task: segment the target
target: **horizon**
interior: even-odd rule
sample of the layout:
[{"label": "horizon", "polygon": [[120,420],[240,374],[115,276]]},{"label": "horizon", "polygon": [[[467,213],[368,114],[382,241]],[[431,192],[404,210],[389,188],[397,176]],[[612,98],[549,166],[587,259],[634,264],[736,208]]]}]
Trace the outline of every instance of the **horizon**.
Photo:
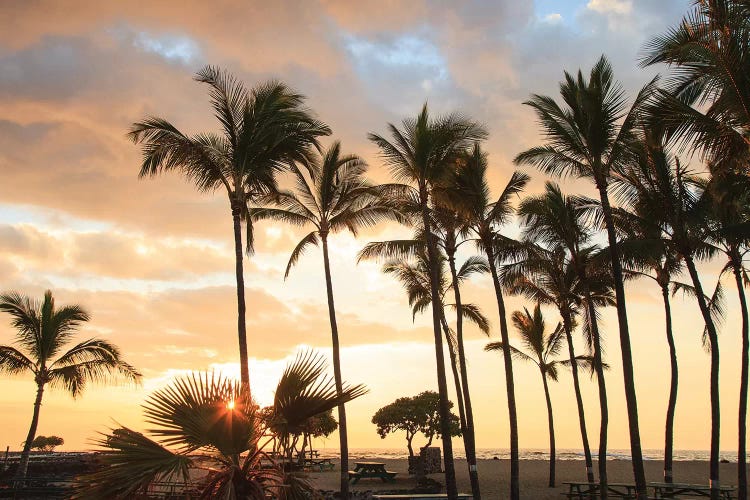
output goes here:
[{"label": "horizon", "polygon": [[[238,375],[231,221],[223,193],[201,194],[177,174],[139,180],[140,150],[124,136],[132,123],[152,113],[192,132],[216,130],[205,89],[191,79],[204,64],[219,65],[250,85],[277,77],[308,97],[307,104],[334,130],[324,145],[341,138],[344,151],[362,155],[370,166],[367,177],[380,182],[389,176],[367,135],[416,114],[424,101],[437,113],[460,111],[488,125],[489,179],[495,195],[511,175],[513,156],[543,139],[531,111],[521,103],[533,93],[555,96],[564,71],[588,71],[602,52],[608,56],[630,99],[660,68],[639,69],[637,59],[646,40],[678,22],[690,3],[686,0],[649,3],[626,0],[540,0],[436,9],[422,2],[353,5],[332,1],[303,5],[227,4],[220,13],[202,5],[187,10],[164,5],[127,10],[111,5],[2,3],[0,13],[21,28],[0,33],[0,165],[6,175],[0,186],[0,291],[17,290],[39,299],[46,288],[52,289],[59,304],[82,304],[93,316],[76,338],[103,337],[120,346],[126,359],[144,372],[143,386],[90,387],[75,401],[62,391],[49,389],[45,396],[38,434],[62,436],[67,443],[59,449],[78,448],[116,423],[146,429],[140,406],[146,397],[174,377],[197,369]],[[370,419],[377,409],[400,397],[436,388],[429,313],[413,319],[402,288],[373,262],[356,263],[356,254],[367,242],[408,235],[407,229],[383,223],[355,238],[345,233],[330,236],[333,279],[340,324],[344,381],[366,384],[370,393],[348,404],[351,449],[406,449],[400,434],[380,440]],[[251,386],[259,403],[268,404],[282,368],[303,346],[331,355],[320,249],[308,250],[285,282],[282,277],[290,251],[304,233],[285,225],[260,224],[256,229],[256,254],[245,261]],[[663,448],[664,415],[668,390],[668,359],[658,287],[640,280],[626,285],[643,450]],[[480,449],[502,449],[509,437],[501,354],[482,351],[487,342],[498,339],[498,319],[491,282],[484,276],[466,284],[465,296],[482,306],[492,325],[490,340],[473,327],[466,329],[467,354]],[[701,346],[702,318],[691,298],[674,297],[674,317],[681,371],[674,450],[709,450],[708,358]],[[739,310],[736,296],[727,292],[727,319],[721,327],[722,450],[736,447],[740,359]],[[535,366],[515,364],[521,448],[529,450],[547,447],[544,395]],[[602,316],[609,386],[611,450],[629,448],[615,310],[609,307]],[[17,445],[27,433],[35,386],[28,377],[4,377],[0,445]],[[566,373],[551,388],[560,450],[581,447],[570,375]],[[582,376],[582,389],[590,433],[599,426],[596,383]],[[539,193],[548,177],[532,169],[522,169],[533,177],[526,193]],[[581,181],[558,180],[567,194],[593,192]],[[707,288],[715,283],[720,264],[700,264]],[[0,315],[0,344],[10,343],[14,336],[7,316]],[[507,299],[508,313],[532,303],[514,296]],[[557,322],[556,311],[544,307],[548,324]],[[694,157],[689,163],[698,170],[703,165]]]}]

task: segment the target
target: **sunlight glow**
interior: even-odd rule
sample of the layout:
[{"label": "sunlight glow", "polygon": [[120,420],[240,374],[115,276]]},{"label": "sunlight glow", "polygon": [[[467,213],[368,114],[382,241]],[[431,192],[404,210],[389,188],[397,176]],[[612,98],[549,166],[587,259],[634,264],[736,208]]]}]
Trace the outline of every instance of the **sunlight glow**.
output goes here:
[{"label": "sunlight glow", "polygon": [[233,400],[231,400],[227,402],[227,406],[226,404],[228,410],[233,411],[235,407],[235,401]]}]

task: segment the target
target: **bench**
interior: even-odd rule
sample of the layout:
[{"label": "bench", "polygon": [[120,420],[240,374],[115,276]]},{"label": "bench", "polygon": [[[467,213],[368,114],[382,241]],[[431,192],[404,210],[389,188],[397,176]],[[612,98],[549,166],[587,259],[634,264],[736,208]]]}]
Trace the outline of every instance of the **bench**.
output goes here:
[{"label": "bench", "polygon": [[327,458],[323,459],[316,460],[312,459],[306,459],[304,465],[304,470],[312,470],[321,472],[330,471],[334,470],[335,465],[330,459]]},{"label": "bench", "polygon": [[[19,480],[10,479],[7,485],[0,486],[0,498],[43,498],[48,499],[67,498],[72,494],[73,481],[68,479],[48,478],[27,478]],[[18,483],[24,483],[20,486]]]},{"label": "bench", "polygon": [[[654,489],[654,497],[658,499],[679,498],[683,496],[696,497],[711,497],[711,488],[707,485],[701,485],[677,483],[649,483],[648,486]],[[726,500],[731,500],[736,489],[734,486],[719,486],[719,498]]]},{"label": "bench", "polygon": [[385,470],[381,471],[366,471],[362,470],[356,471],[351,470],[348,471],[349,479],[353,484],[357,484],[360,479],[365,478],[380,478],[384,482],[394,482],[397,474],[396,472],[389,471]]},{"label": "bench", "polygon": [[[447,494],[443,493],[441,494],[391,494],[373,495],[373,500],[384,500],[388,499],[395,500],[429,500],[446,499],[448,498]],[[457,497],[458,500],[471,500],[473,499],[472,495],[463,493],[459,493]]]},{"label": "bench", "polygon": [[[597,482],[592,483],[586,482],[563,482],[570,487],[568,493],[562,493],[566,498],[577,499],[586,499],[598,497],[600,490],[600,484]],[[608,496],[613,498],[632,499],[637,499],[636,488],[634,484],[622,483],[607,483],[607,488]]]}]

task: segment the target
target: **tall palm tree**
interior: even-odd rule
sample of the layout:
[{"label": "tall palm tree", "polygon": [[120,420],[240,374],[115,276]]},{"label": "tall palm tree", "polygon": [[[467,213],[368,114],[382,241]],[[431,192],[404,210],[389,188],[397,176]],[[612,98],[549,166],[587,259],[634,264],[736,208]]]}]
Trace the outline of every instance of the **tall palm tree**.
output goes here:
[{"label": "tall palm tree", "polygon": [[201,498],[223,498],[231,500],[262,500],[270,496],[285,500],[302,500],[314,494],[314,486],[301,477],[274,464],[266,452],[273,438],[288,444],[291,436],[300,433],[309,419],[366,393],[364,386],[345,386],[341,392],[324,374],[326,366],[323,358],[309,351],[299,354],[286,368],[276,387],[273,405],[265,415],[253,400],[246,385],[214,373],[194,373],[178,378],[165,388],[151,394],[143,405],[146,418],[153,427],[147,432],[156,439],[127,428],[114,429],[96,442],[105,450],[100,457],[106,466],[94,473],[77,479],[77,498],[93,499],[108,498],[130,498],[147,492],[151,483],[165,479],[186,484],[197,477],[202,477],[197,484],[201,491]]},{"label": "tall palm tree", "polygon": [[631,145],[635,140],[636,128],[643,105],[651,94],[655,80],[646,85],[638,94],[632,106],[628,109],[624,92],[619,84],[615,82],[611,66],[603,55],[592,69],[587,82],[580,69],[576,77],[565,71],[565,81],[559,85],[564,107],[550,97],[535,95],[525,103],[533,108],[547,138],[547,144],[532,148],[516,156],[515,163],[533,165],[547,173],[557,175],[571,175],[592,180],[598,190],[609,244],[609,251],[617,304],[617,312],[623,367],[623,372],[629,427],[632,462],[638,498],[647,499],[646,483],[641,446],[631,346],[624,289],[624,282],[608,189],[613,173],[631,160]]},{"label": "tall palm tree", "polygon": [[519,248],[512,249],[516,261],[505,265],[500,269],[500,278],[504,288],[511,294],[519,294],[539,303],[553,305],[557,308],[560,314],[566,339],[576,401],[586,469],[587,481],[591,483],[595,481],[591,454],[586,425],[585,412],[580,388],[579,377],[572,334],[575,323],[575,318],[580,312],[581,298],[583,294],[576,270],[564,247],[558,246],[549,250],[531,241],[523,241]]},{"label": "tall palm tree", "polygon": [[0,294],[0,312],[10,314],[12,327],[16,330],[15,346],[0,345],[0,371],[14,375],[28,373],[33,374],[37,389],[32,419],[16,474],[16,478],[23,479],[26,475],[31,447],[36,434],[44,390],[47,386],[64,389],[74,398],[79,397],[89,383],[104,383],[113,381],[117,376],[136,382],[140,382],[141,374],[122,359],[119,349],[112,343],[92,337],[65,350],[79,327],[90,319],[88,312],[79,305],[56,307],[52,292],[47,289],[41,302],[15,292]]},{"label": "tall palm tree", "polygon": [[[463,311],[456,260],[456,254],[460,246],[469,241],[461,232],[461,219],[459,214],[447,205],[439,203],[433,207],[434,234],[439,250],[444,253],[449,265],[456,315],[455,340],[460,376],[460,385],[463,395],[457,396],[460,416],[463,423],[462,433],[473,498],[481,498],[481,493],[477,468],[473,410],[469,388],[468,373],[463,336]],[[418,234],[414,239],[373,242],[368,243],[359,254],[358,260],[385,257],[406,259],[416,257],[426,251],[424,234]],[[405,203],[402,205],[409,213],[412,203]],[[448,347],[453,347],[449,340]]]},{"label": "tall palm tree", "polygon": [[[562,324],[558,323],[554,330],[548,331],[538,303],[531,314],[525,307],[523,311],[515,311],[512,315],[511,319],[520,336],[523,346],[527,349],[528,353],[511,345],[509,349],[515,358],[524,361],[529,361],[537,365],[541,374],[547,407],[550,445],[550,456],[549,487],[555,487],[555,439],[553,413],[548,384],[548,380],[558,381],[558,366],[563,365],[577,366],[577,364],[593,366],[593,359],[588,356],[578,356],[571,365],[570,360],[560,360],[554,359],[561,351],[565,342],[565,332]],[[505,347],[501,342],[491,342],[485,346],[485,351],[504,351]]]},{"label": "tall palm tree", "polygon": [[[493,282],[498,309],[501,337],[504,346],[509,347],[509,336],[503,292],[499,281],[495,248],[499,241],[507,240],[499,233],[500,228],[509,222],[514,212],[511,199],[522,191],[529,179],[527,175],[515,171],[498,198],[493,201],[486,178],[487,162],[486,156],[477,142],[471,150],[467,150],[461,160],[462,166],[446,184],[444,195],[456,208],[462,219],[463,231],[472,235],[477,246],[486,256]],[[518,430],[512,362],[510,349],[505,348],[503,354],[510,425],[511,473],[510,496],[514,500],[520,497]]]},{"label": "tall palm tree", "polygon": [[[462,433],[467,425],[462,379],[459,372],[460,366],[458,359],[458,342],[454,331],[450,328],[444,311],[447,306],[456,309],[458,317],[472,321],[484,334],[489,334],[489,322],[477,305],[465,303],[459,308],[457,304],[445,304],[445,297],[453,287],[452,281],[446,276],[445,267],[445,257],[441,256],[439,272],[440,278],[440,307],[442,311],[442,326],[449,352],[459,410],[459,415]],[[399,280],[407,293],[409,304],[412,308],[413,316],[425,311],[431,304],[429,263],[426,254],[423,252],[418,254],[416,260],[412,262],[404,259],[391,259],[383,265],[383,272],[392,275]],[[488,268],[483,259],[475,257],[467,259],[457,274],[457,282],[459,286],[474,274],[487,272]]]},{"label": "tall palm tree", "polygon": [[[342,154],[340,144],[337,140],[321,155],[312,155],[302,163],[302,168],[294,163],[290,168],[295,180],[296,191],[281,191],[272,194],[263,201],[275,202],[276,207],[250,209],[251,221],[270,220],[285,222],[298,226],[313,226],[313,230],[302,238],[291,254],[285,273],[285,278],[308,246],[322,244],[323,262],[332,339],[334,375],[337,390],[342,391],[342,379],[340,363],[340,347],[334,300],[328,248],[328,235],[343,230],[348,230],[356,236],[360,228],[373,225],[385,218],[401,219],[399,212],[381,200],[370,183],[364,177],[367,167],[366,163],[356,155]],[[347,423],[344,404],[338,407],[341,465],[340,491],[344,497],[349,496]]]},{"label": "tall palm tree", "polygon": [[710,456],[710,479],[712,487],[712,498],[719,498],[719,447],[720,425],[719,382],[719,345],[716,325],[696,267],[696,260],[712,257],[716,250],[707,243],[708,229],[705,222],[709,214],[708,205],[702,197],[704,183],[691,174],[679,161],[664,149],[663,137],[655,132],[647,132],[638,153],[638,159],[621,175],[616,187],[618,196],[632,213],[659,214],[661,234],[659,238],[669,245],[670,252],[683,261],[688,271],[705,324],[710,350],[711,449]]},{"label": "tall palm tree", "polygon": [[433,331],[440,402],[441,430],[445,460],[446,488],[449,498],[457,498],[450,428],[450,409],[448,404],[447,385],[444,366],[438,284],[439,279],[437,266],[438,256],[433,234],[433,226],[430,219],[431,196],[434,187],[441,184],[455,168],[455,161],[470,144],[485,138],[487,134],[483,127],[465,117],[454,114],[431,119],[426,103],[417,117],[403,120],[401,129],[392,124],[388,126],[391,139],[372,133],[368,136],[380,149],[381,156],[397,180],[407,183],[400,192],[404,198],[409,197],[418,205],[426,238],[431,277],[431,300],[433,316]]},{"label": "tall palm tree", "polygon": [[731,272],[734,278],[739,300],[742,320],[741,331],[742,347],[738,426],[738,497],[747,497],[747,416],[748,394],[748,375],[750,359],[750,338],[747,300],[744,288],[750,283],[744,261],[749,250],[750,236],[750,216],[748,212],[749,178],[745,175],[733,173],[727,169],[714,169],[715,173],[710,180],[705,191],[708,196],[711,209],[709,240],[718,253],[723,253],[728,260],[721,273]]},{"label": "tall palm tree", "polygon": [[620,208],[614,213],[617,226],[624,236],[620,243],[626,275],[633,279],[643,277],[654,281],[660,287],[665,316],[665,330],[670,356],[670,386],[665,423],[664,474],[663,478],[666,483],[673,483],[673,460],[674,422],[678,390],[679,374],[676,348],[674,339],[670,295],[670,286],[677,275],[681,273],[683,266],[682,262],[662,238],[658,214],[648,213],[632,213]]},{"label": "tall palm tree", "polygon": [[210,101],[221,126],[221,132],[186,135],[164,118],[150,117],[133,124],[128,135],[137,144],[142,144],[143,158],[139,177],[152,177],[162,172],[176,170],[188,179],[202,192],[213,192],[222,188],[226,190],[232,215],[235,249],[238,315],[237,319],[241,377],[242,383],[249,384],[249,373],[245,316],[246,310],[243,265],[242,219],[246,222],[246,251],[251,254],[253,246],[252,228],[248,212],[249,205],[258,198],[276,190],[276,174],[292,161],[305,159],[310,147],[318,145],[318,137],[330,134],[330,129],[316,118],[304,105],[305,98],[282,83],[273,81],[261,84],[249,90],[229,73],[208,65],[197,73],[195,80],[208,85]]},{"label": "tall palm tree", "polygon": [[593,288],[595,284],[607,284],[609,271],[596,263],[597,246],[590,244],[593,236],[589,222],[594,201],[580,196],[565,196],[556,184],[547,181],[544,193],[523,199],[518,211],[524,226],[523,232],[524,238],[544,244],[562,246],[567,252],[580,284],[584,318],[584,331],[587,335],[587,345],[593,349],[594,366],[597,376],[601,419],[600,428],[598,464],[601,496],[606,497],[607,492],[605,487],[607,482],[606,457],[608,429],[608,405],[602,353],[601,338],[598,325],[597,301],[602,305],[613,305],[611,298],[604,294],[595,294]]},{"label": "tall palm tree", "polygon": [[720,166],[734,165],[746,173],[750,140],[750,49],[748,42],[750,35],[750,9],[744,0],[693,0],[694,6],[676,26],[672,27],[665,33],[652,38],[646,45],[641,63],[646,66],[662,63],[674,68],[666,82],[666,88],[660,91],[652,111],[653,120],[666,127],[673,139],[680,141],[685,146],[690,145],[718,162]]}]

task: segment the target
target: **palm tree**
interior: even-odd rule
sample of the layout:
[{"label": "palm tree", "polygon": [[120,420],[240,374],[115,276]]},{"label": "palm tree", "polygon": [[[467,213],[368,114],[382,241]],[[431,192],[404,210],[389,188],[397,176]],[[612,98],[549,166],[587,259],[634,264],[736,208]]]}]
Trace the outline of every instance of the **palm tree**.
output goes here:
[{"label": "palm tree", "polygon": [[165,479],[187,483],[201,472],[197,485],[201,491],[201,498],[214,498],[262,500],[271,495],[275,498],[290,500],[309,498],[315,488],[303,478],[273,463],[265,450],[272,440],[277,439],[288,445],[294,435],[298,435],[311,417],[328,411],[365,393],[366,389],[360,385],[337,390],[333,381],[324,376],[325,360],[309,351],[301,353],[286,368],[276,388],[273,405],[267,414],[263,414],[253,400],[246,385],[213,373],[194,373],[178,378],[165,388],[154,392],[144,403],[144,413],[147,420],[153,427],[149,432],[155,439],[127,428],[115,429],[98,440],[97,444],[106,450],[100,457],[104,465],[99,471],[78,479],[76,498],[130,498],[146,492],[152,483]]},{"label": "palm tree", "polygon": [[[373,225],[387,217],[400,219],[399,212],[386,203],[382,202],[364,176],[367,166],[359,156],[342,154],[340,144],[337,140],[323,154],[306,159],[300,169],[296,164],[290,167],[296,183],[296,191],[280,191],[269,196],[266,201],[274,201],[278,207],[250,209],[251,221],[272,220],[285,222],[298,226],[313,226],[314,230],[302,238],[291,254],[285,273],[285,278],[308,246],[322,244],[323,261],[332,339],[334,374],[337,390],[342,391],[342,379],[340,361],[340,349],[328,249],[328,234],[348,229],[355,236],[360,228]],[[346,413],[343,403],[338,409],[341,462],[340,491],[344,497],[348,496],[348,446]]]},{"label": "palm tree", "polygon": [[11,323],[16,332],[15,346],[0,345],[0,371],[13,375],[31,373],[37,386],[37,390],[32,419],[16,474],[19,479],[25,478],[29,460],[30,450],[36,434],[44,390],[47,386],[64,389],[74,398],[80,396],[88,384],[112,382],[117,375],[135,382],[140,382],[141,374],[122,359],[119,349],[113,344],[104,340],[92,338],[79,343],[63,352],[79,327],[90,319],[88,312],[78,304],[57,308],[51,291],[47,290],[41,302],[15,292],[0,294],[0,311],[9,314],[12,319]]},{"label": "palm tree", "polygon": [[550,97],[535,95],[525,103],[534,109],[547,138],[547,145],[532,148],[516,156],[514,163],[534,165],[546,173],[557,175],[571,175],[592,180],[599,193],[601,207],[608,238],[611,267],[615,290],[630,438],[632,462],[638,498],[645,499],[647,495],[639,428],[631,346],[624,289],[624,282],[608,189],[613,172],[631,160],[630,147],[635,139],[635,130],[643,104],[651,94],[655,80],[646,85],[639,93],[629,111],[623,89],[614,80],[612,67],[603,55],[592,69],[587,82],[580,69],[576,77],[565,71],[565,80],[559,87],[565,105],[564,109]]},{"label": "palm tree", "polygon": [[710,375],[711,430],[710,477],[712,488],[712,498],[719,498],[719,446],[720,424],[719,385],[719,348],[716,324],[712,316],[711,305],[705,294],[696,266],[696,259],[710,258],[715,252],[715,248],[707,244],[708,232],[706,221],[709,214],[708,205],[702,197],[704,183],[692,175],[677,159],[665,151],[662,136],[655,132],[646,132],[638,152],[638,159],[621,175],[616,187],[619,196],[632,213],[659,214],[660,239],[668,245],[670,252],[683,261],[689,273],[696,298],[704,320],[710,349],[711,362]]},{"label": "palm tree", "polygon": [[747,210],[749,189],[747,176],[731,172],[727,169],[712,169],[715,173],[710,180],[705,191],[709,199],[711,210],[709,239],[716,251],[724,254],[728,260],[720,274],[731,271],[735,281],[741,310],[742,324],[741,328],[742,348],[738,427],[738,494],[740,498],[747,495],[747,462],[746,453],[748,386],[748,378],[750,351],[750,338],[747,300],[744,289],[750,281],[744,263],[748,251],[750,218]]},{"label": "palm tree", "polygon": [[433,235],[433,226],[430,220],[430,207],[433,188],[443,182],[455,167],[455,160],[471,144],[486,137],[485,129],[469,119],[456,114],[431,119],[426,103],[416,118],[403,120],[401,129],[392,124],[388,125],[391,140],[377,134],[369,134],[368,138],[378,146],[382,157],[396,179],[408,183],[401,191],[402,199],[408,196],[418,205],[426,238],[431,277],[431,300],[433,316],[433,331],[440,402],[441,430],[445,460],[446,488],[449,498],[457,497],[450,429],[450,410],[448,404],[447,385],[444,366],[438,284],[437,250]]},{"label": "palm tree", "polygon": [[[463,231],[472,235],[477,246],[486,256],[493,282],[497,302],[502,344],[509,347],[509,337],[504,299],[498,276],[495,248],[499,241],[507,241],[499,233],[499,229],[510,220],[514,212],[512,205],[512,197],[522,191],[529,179],[527,175],[515,171],[498,198],[493,202],[486,179],[487,157],[476,142],[472,150],[466,152],[461,160],[463,165],[446,184],[444,195],[456,208],[462,219]],[[506,348],[503,353],[510,426],[511,472],[510,497],[515,500],[520,497],[519,470],[518,428],[511,354],[510,350]]]},{"label": "palm tree", "polygon": [[[450,328],[444,311],[447,306],[456,309],[458,317],[472,321],[484,334],[489,334],[489,322],[477,305],[465,303],[459,308],[457,304],[445,304],[445,296],[453,287],[452,280],[447,277],[445,271],[445,257],[441,255],[439,266],[440,281],[439,285],[440,295],[440,307],[442,311],[442,326],[449,352],[459,410],[459,415],[462,433],[467,427],[467,421],[462,380],[459,370],[460,366],[458,359],[458,341],[454,331]],[[401,283],[407,293],[409,303],[414,317],[431,306],[429,262],[425,253],[421,252],[417,257],[415,262],[399,259],[391,259],[383,265],[383,272],[395,276]],[[476,257],[470,257],[462,266],[457,275],[456,280],[459,286],[474,274],[487,272],[488,267],[484,260]]]},{"label": "palm tree", "polygon": [[577,407],[588,483],[594,483],[594,477],[592,459],[586,426],[585,413],[580,388],[578,368],[574,361],[577,357],[575,353],[572,335],[576,316],[580,311],[581,298],[583,294],[577,272],[564,247],[558,246],[550,250],[530,241],[522,241],[520,247],[512,250],[515,255],[515,262],[503,266],[500,270],[500,278],[504,288],[511,294],[519,294],[539,303],[554,305],[558,310],[563,321],[563,329],[565,333]]},{"label": "palm tree", "polygon": [[[591,218],[592,206],[596,203],[588,198],[564,195],[556,184],[547,181],[544,193],[537,196],[528,197],[523,200],[518,211],[524,226],[523,234],[526,239],[550,245],[560,245],[567,251],[580,285],[584,318],[584,331],[587,335],[587,345],[593,349],[594,366],[597,376],[601,419],[600,428],[598,465],[601,495],[605,498],[607,493],[605,486],[607,482],[606,458],[608,423],[608,406],[602,354],[601,338],[598,325],[597,305],[614,305],[611,297],[608,292],[609,278],[609,270],[597,264],[598,248],[590,243],[594,235],[587,225]],[[597,294],[593,290],[595,283],[604,289]]]},{"label": "palm tree", "polygon": [[[469,387],[467,366],[463,336],[463,311],[456,260],[456,254],[460,246],[470,241],[461,234],[461,220],[459,214],[446,205],[439,204],[433,207],[434,234],[438,248],[445,253],[451,273],[451,287],[453,291],[456,314],[455,342],[460,373],[460,384],[463,395],[457,397],[461,419],[463,423],[462,432],[473,498],[481,498],[481,494],[476,461],[476,444],[473,411]],[[425,253],[424,236],[419,234],[412,240],[394,240],[368,243],[359,254],[358,260],[365,259],[386,257],[407,259]],[[412,203],[406,203],[402,205],[409,213]],[[448,345],[452,347],[449,340]]]},{"label": "palm tree", "polygon": [[645,54],[641,61],[643,66],[665,63],[674,69],[667,81],[666,89],[660,91],[652,112],[653,120],[664,126],[675,139],[704,153],[723,167],[731,165],[746,172],[750,139],[750,53],[747,40],[750,35],[750,9],[746,2],[737,0],[694,0],[694,7],[676,26],[650,40],[645,47]]},{"label": "palm tree", "polygon": [[[521,342],[530,354],[511,345],[509,349],[515,358],[524,361],[529,361],[537,365],[540,371],[542,378],[548,414],[549,435],[550,443],[550,458],[549,487],[555,487],[555,440],[553,414],[551,399],[549,394],[548,379],[558,381],[558,366],[563,365],[574,366],[578,364],[593,366],[593,359],[588,356],[578,356],[571,365],[570,360],[557,360],[552,358],[558,355],[563,348],[565,337],[563,325],[559,322],[553,331],[548,331],[538,303],[531,314],[525,307],[523,311],[515,311],[512,315],[512,321],[521,338]],[[491,342],[485,346],[485,351],[505,351],[505,346],[500,342]]]},{"label": "palm tree", "polygon": [[673,459],[674,425],[678,388],[679,373],[672,321],[672,314],[669,289],[674,279],[683,269],[682,261],[673,253],[671,248],[661,237],[661,231],[658,214],[648,213],[631,213],[619,208],[614,214],[617,226],[624,236],[620,243],[626,275],[633,279],[643,277],[653,280],[660,287],[665,315],[665,330],[670,356],[670,385],[665,424],[664,480],[667,484],[673,482]]},{"label": "palm tree", "polygon": [[222,129],[220,134],[204,133],[188,136],[164,118],[150,117],[133,124],[128,135],[137,144],[142,144],[143,158],[139,177],[154,176],[165,171],[177,170],[203,192],[211,192],[224,188],[228,197],[233,220],[238,308],[238,332],[241,379],[243,383],[249,384],[248,360],[245,315],[246,310],[243,262],[241,220],[246,222],[246,251],[251,254],[253,246],[252,228],[248,212],[249,205],[258,198],[276,190],[276,174],[292,161],[303,160],[311,146],[318,147],[318,137],[330,134],[330,129],[315,118],[304,105],[305,98],[280,82],[270,81],[249,90],[230,74],[208,65],[197,73],[195,80],[210,86],[209,98]]}]

